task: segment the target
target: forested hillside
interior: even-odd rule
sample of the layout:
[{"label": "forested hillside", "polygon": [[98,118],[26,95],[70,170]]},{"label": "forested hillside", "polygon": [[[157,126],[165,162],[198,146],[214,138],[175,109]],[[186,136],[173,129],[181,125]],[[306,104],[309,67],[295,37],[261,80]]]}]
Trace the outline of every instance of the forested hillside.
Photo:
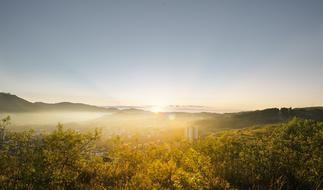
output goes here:
[{"label": "forested hillside", "polygon": [[262,126],[244,129],[234,129],[210,134],[206,137],[193,142],[189,142],[183,139],[174,139],[170,141],[164,141],[140,143],[136,141],[127,141],[118,136],[104,141],[100,139],[100,131],[96,130],[89,133],[81,133],[59,125],[55,131],[45,134],[35,134],[31,131],[21,132],[10,132],[9,119],[2,119],[1,128],[7,131],[6,136],[1,138],[0,147],[0,187],[7,189],[158,189],[299,189],[321,189],[323,172],[323,123],[311,120],[294,119],[286,123]]},{"label": "forested hillside", "polygon": [[253,111],[235,113],[219,114],[215,115],[212,117],[208,117],[200,120],[195,123],[195,125],[201,127],[201,131],[206,131],[206,134],[211,131],[216,131],[226,129],[230,129],[234,128],[236,129],[254,126],[268,124],[273,124],[277,123],[286,122],[290,120],[295,117],[302,119],[307,119],[319,121],[323,121],[323,107],[310,107],[308,108],[280,108],[282,109],[275,108]]}]

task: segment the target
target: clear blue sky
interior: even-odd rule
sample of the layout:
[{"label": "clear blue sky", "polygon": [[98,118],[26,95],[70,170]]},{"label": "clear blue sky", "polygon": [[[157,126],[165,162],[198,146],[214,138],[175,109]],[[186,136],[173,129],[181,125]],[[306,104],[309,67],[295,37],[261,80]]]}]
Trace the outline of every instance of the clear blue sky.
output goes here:
[{"label": "clear blue sky", "polygon": [[223,109],[234,109],[241,110],[280,106],[297,107],[304,106],[323,105],[323,1],[299,0],[253,0],[240,1],[232,0],[136,0],[113,0],[75,0],[29,1],[1,0],[0,5],[0,91],[13,93],[32,101],[58,102],[63,101],[83,102],[98,105],[115,105],[176,104],[213,106]]}]

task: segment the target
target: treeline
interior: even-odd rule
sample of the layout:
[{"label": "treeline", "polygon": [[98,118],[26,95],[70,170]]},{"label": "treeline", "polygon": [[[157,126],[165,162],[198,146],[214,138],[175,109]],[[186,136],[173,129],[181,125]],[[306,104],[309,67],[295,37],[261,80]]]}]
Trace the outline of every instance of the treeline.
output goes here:
[{"label": "treeline", "polygon": [[[271,125],[254,128],[227,131],[215,134],[191,143],[184,140],[179,141],[147,143],[124,142],[121,138],[116,138],[103,142],[100,138],[100,131],[89,133],[80,133],[74,130],[64,129],[60,124],[55,131],[48,134],[37,135],[31,131],[22,133],[12,132],[7,132],[6,137],[1,140],[0,149],[0,188],[5,189],[321,189],[323,172],[322,150],[323,144],[323,123],[310,120],[294,119],[287,123],[276,125]],[[8,120],[3,120],[1,128],[8,124]]]}]

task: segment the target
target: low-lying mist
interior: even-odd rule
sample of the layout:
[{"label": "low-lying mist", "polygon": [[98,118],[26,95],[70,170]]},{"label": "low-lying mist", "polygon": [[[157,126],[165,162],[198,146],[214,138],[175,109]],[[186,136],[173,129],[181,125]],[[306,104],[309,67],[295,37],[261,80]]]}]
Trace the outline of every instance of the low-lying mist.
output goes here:
[{"label": "low-lying mist", "polygon": [[34,129],[38,133],[46,133],[55,129],[58,123],[63,124],[64,128],[69,128],[81,131],[91,131],[94,129],[100,129],[103,138],[109,138],[117,135],[123,137],[130,139],[134,138],[147,140],[172,138],[177,137],[182,137],[184,132],[183,128],[195,125],[199,120],[208,118],[208,114],[176,113],[177,112],[161,113],[156,113],[138,110],[119,110],[121,111],[109,112],[44,112],[22,113],[2,113],[1,116],[11,116],[11,121],[10,130],[17,131],[21,131],[30,129]]},{"label": "low-lying mist", "polygon": [[49,126],[55,126],[59,123],[60,123],[64,124],[73,122],[78,123],[87,121],[92,120],[109,114],[111,113],[97,112],[62,112],[56,111],[58,112],[45,112],[11,113],[3,113],[0,115],[5,116],[10,116],[11,120],[11,129],[15,130],[18,129],[22,128],[26,129],[31,128],[41,128],[45,129]]}]

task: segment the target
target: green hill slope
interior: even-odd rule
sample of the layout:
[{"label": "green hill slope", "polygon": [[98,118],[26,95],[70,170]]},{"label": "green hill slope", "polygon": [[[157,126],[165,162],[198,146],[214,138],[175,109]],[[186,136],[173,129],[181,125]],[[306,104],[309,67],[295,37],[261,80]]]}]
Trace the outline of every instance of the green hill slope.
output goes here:
[{"label": "green hill slope", "polygon": [[15,95],[14,95],[7,93],[0,93],[0,112],[4,113],[5,112],[32,112],[53,111],[83,111],[104,112],[113,111],[117,109],[99,107],[85,104],[77,103],[64,102],[51,104],[39,102],[33,103],[23,99]]}]

